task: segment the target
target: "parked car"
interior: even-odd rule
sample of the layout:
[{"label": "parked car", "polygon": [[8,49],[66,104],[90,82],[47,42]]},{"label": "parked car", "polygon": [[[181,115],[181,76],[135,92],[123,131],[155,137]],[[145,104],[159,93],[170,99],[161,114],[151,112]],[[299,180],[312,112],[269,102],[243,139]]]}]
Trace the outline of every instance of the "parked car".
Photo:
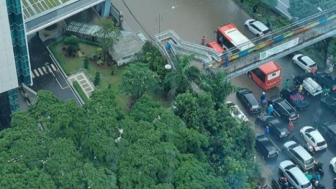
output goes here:
[{"label": "parked car", "polygon": [[330,167],[335,174],[336,172],[336,157],[335,157],[333,158],[332,158],[329,164]]},{"label": "parked car", "polygon": [[328,109],[334,114],[332,115],[336,115],[336,98],[332,96],[329,96],[321,98],[321,102],[323,106],[324,106]]},{"label": "parked car", "polygon": [[297,189],[312,189],[312,185],[306,176],[293,162],[289,160],[284,160],[286,161],[281,162],[279,166],[279,168],[283,174],[288,180],[291,185]]},{"label": "parked car", "polygon": [[264,135],[260,133],[256,133],[255,136],[256,136],[256,140],[255,147],[260,154],[265,159],[277,158],[279,153],[277,149],[273,143],[269,140],[269,138]]},{"label": "parked car", "polygon": [[305,56],[301,54],[298,54],[294,56],[292,60],[293,63],[298,65],[300,67],[307,73],[315,73],[317,70],[317,66],[315,62],[310,58],[307,56]]},{"label": "parked car", "polygon": [[236,121],[243,122],[247,122],[249,121],[247,117],[245,115],[237,105],[230,101],[227,101],[226,104],[228,106],[230,113],[230,115],[234,118],[238,120]]},{"label": "parked car", "polygon": [[290,158],[305,171],[313,168],[315,160],[313,158],[303,147],[294,141],[288,141],[283,145],[284,147],[284,149]]},{"label": "parked car", "polygon": [[302,110],[306,109],[309,105],[309,103],[301,93],[299,93],[297,87],[292,87],[290,88],[285,88],[281,90],[280,95],[281,97],[285,99],[289,102],[298,110]]},{"label": "parked car", "polygon": [[236,94],[238,98],[242,103],[246,109],[247,109],[249,114],[259,114],[260,112],[260,107],[259,103],[256,98],[250,90],[246,88],[240,88],[236,93]]},{"label": "parked car", "polygon": [[315,151],[319,151],[327,148],[327,144],[325,140],[318,130],[311,126],[306,126],[300,129],[300,133],[303,137],[307,143],[308,143],[312,146]]},{"label": "parked car", "polygon": [[325,135],[323,136],[328,136],[333,143],[336,143],[336,123],[332,122],[323,122],[325,123],[321,123],[319,127],[319,131],[323,134]]},{"label": "parked car", "polygon": [[256,124],[261,126],[264,127],[268,126],[270,131],[270,134],[274,136],[277,139],[282,139],[287,137],[288,135],[289,137],[290,132],[287,128],[287,126],[283,124],[281,124],[279,120],[272,116],[266,115],[261,115],[257,117],[255,122]]},{"label": "parked car", "polygon": [[261,36],[263,36],[269,33],[270,31],[270,30],[266,25],[261,22],[254,19],[248,19],[245,23],[245,27],[249,29],[252,33],[258,37]]},{"label": "parked car", "polygon": [[279,117],[286,121],[296,121],[299,117],[299,115],[296,110],[292,107],[288,101],[278,96],[273,96],[269,98],[268,104],[272,104],[274,108],[274,110]]},{"label": "parked car", "polygon": [[320,72],[314,74],[313,79],[323,88],[329,88],[331,92],[336,92],[336,79],[332,76],[326,73]]}]

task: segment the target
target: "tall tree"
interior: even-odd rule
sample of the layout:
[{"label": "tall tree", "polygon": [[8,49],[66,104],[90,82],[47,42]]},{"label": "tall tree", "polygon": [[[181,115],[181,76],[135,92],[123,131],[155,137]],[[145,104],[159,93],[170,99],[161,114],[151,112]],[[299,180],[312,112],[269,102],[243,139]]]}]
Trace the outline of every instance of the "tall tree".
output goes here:
[{"label": "tall tree", "polygon": [[200,71],[197,67],[190,66],[191,61],[193,60],[193,56],[187,56],[179,57],[181,56],[176,56],[174,62],[175,60],[175,64],[176,70],[173,70],[165,76],[165,83],[169,85],[170,91],[169,89],[169,93],[172,97],[178,94],[186,92],[187,90],[191,90],[191,88],[190,84],[192,81],[199,82],[200,80]]},{"label": "tall tree", "polygon": [[299,19],[302,19],[317,13],[319,13],[320,9],[319,11],[318,7],[322,9],[323,10],[325,10],[336,6],[336,1],[328,0],[321,1],[311,0],[292,0],[288,2],[290,2],[290,7],[289,5],[288,11],[291,15],[292,16]]},{"label": "tall tree", "polygon": [[120,88],[124,93],[129,94],[131,95],[133,100],[137,100],[138,99],[146,92],[153,91],[159,87],[159,82],[157,74],[150,70],[147,65],[146,65],[139,63],[132,63],[124,72],[122,77],[122,81],[120,87]]},{"label": "tall tree", "polygon": [[104,61],[107,61],[107,58],[110,50],[113,50],[113,45],[118,41],[120,36],[120,32],[119,28],[115,27],[115,25],[112,19],[106,18],[101,18],[98,22],[98,27],[99,25],[100,29],[96,34],[98,35],[100,45],[103,49],[104,59]]},{"label": "tall tree", "polygon": [[227,79],[225,73],[218,73],[216,76],[212,77],[210,77],[207,75],[204,77],[200,86],[203,90],[210,93],[214,102],[216,103],[215,106],[216,109],[218,109],[223,106],[224,102],[224,101],[229,94],[233,92],[234,92],[235,88]]}]

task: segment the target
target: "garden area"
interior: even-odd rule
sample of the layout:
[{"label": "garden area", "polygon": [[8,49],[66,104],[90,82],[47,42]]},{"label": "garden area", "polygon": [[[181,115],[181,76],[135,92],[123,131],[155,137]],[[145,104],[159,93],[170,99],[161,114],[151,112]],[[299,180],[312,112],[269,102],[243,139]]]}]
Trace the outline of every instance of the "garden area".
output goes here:
[{"label": "garden area", "polygon": [[[119,92],[118,87],[121,82],[121,78],[123,72],[127,66],[123,66],[119,67],[115,66],[99,65],[93,60],[88,59],[88,64],[87,69],[84,68],[85,60],[92,55],[97,53],[97,49],[99,49],[98,45],[88,41],[80,40],[78,44],[80,50],[77,56],[67,56],[63,48],[64,44],[64,37],[49,46],[51,51],[65,72],[68,76],[72,74],[76,73],[82,70],[93,83],[97,72],[100,74],[100,79],[99,83],[96,87],[96,89],[105,89],[111,86],[116,92],[116,99],[118,104],[122,107],[126,107],[128,103],[128,96]],[[110,74],[113,72],[114,75]]]}]

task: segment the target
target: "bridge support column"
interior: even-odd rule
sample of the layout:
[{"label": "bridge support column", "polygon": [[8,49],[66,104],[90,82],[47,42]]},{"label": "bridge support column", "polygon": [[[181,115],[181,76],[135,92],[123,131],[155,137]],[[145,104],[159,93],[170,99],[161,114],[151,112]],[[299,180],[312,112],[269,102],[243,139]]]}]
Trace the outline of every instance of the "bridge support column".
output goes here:
[{"label": "bridge support column", "polygon": [[111,0],[105,0],[105,1],[97,5],[96,8],[97,12],[99,13],[101,17],[106,17],[110,15],[111,4]]}]

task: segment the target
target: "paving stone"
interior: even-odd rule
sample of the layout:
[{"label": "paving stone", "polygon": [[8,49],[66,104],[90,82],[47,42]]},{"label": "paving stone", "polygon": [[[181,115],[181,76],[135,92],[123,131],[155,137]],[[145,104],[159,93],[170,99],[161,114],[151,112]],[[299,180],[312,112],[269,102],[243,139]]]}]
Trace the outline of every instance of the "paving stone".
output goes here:
[{"label": "paving stone", "polygon": [[82,80],[78,82],[80,82],[81,85],[82,83],[82,85],[87,83],[87,81],[86,80]]},{"label": "paving stone", "polygon": [[83,84],[82,87],[83,88],[91,87],[90,86],[90,85],[86,83],[87,84]]},{"label": "paving stone", "polygon": [[79,75],[76,77],[79,81],[80,80],[84,79],[84,76],[83,75]]}]

